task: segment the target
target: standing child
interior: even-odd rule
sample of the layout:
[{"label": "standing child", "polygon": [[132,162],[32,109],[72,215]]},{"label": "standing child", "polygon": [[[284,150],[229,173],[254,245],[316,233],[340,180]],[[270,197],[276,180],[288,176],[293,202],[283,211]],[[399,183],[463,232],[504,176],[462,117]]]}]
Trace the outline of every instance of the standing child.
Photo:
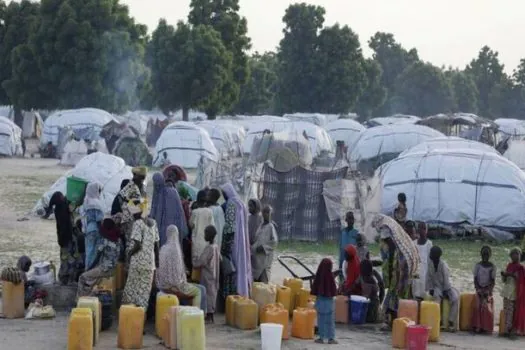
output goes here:
[{"label": "standing child", "polygon": [[374,277],[373,270],[373,266],[370,260],[366,259],[360,262],[360,276],[358,282],[360,286],[362,296],[368,298],[370,302],[368,306],[366,321],[369,323],[373,323],[377,322],[380,303],[379,298],[379,288],[377,280]]},{"label": "standing child", "polygon": [[369,260],[370,258],[370,254],[367,245],[366,237],[362,234],[358,234],[356,241],[357,243],[357,254],[359,258],[360,261]]},{"label": "standing child", "polygon": [[359,233],[354,227],[354,223],[355,221],[353,212],[350,211],[345,214],[345,219],[347,226],[342,230],[341,235],[339,241],[339,269],[341,269],[344,261],[345,261],[345,250],[348,245],[357,245],[357,238]]},{"label": "standing child", "polygon": [[317,313],[319,337],[315,342],[323,345],[325,338],[328,342],[328,344],[337,344],[335,337],[334,299],[336,295],[336,286],[332,270],[333,263],[330,259],[326,258],[321,261],[321,262],[317,270],[312,287],[312,294],[317,296],[315,304]]},{"label": "standing child", "polygon": [[214,314],[216,305],[217,295],[219,284],[219,274],[220,254],[218,246],[214,241],[217,234],[215,227],[210,225],[205,228],[205,240],[208,244],[204,249],[200,257],[196,262],[194,267],[201,268],[201,284],[206,288],[207,310],[206,321],[208,322],[214,323]]},{"label": "standing child", "polygon": [[504,316],[505,322],[503,336],[514,338],[516,334],[523,335],[525,334],[525,267],[520,264],[520,257],[522,253],[519,248],[513,248],[510,253],[511,262],[507,266],[506,270],[501,272],[503,278],[504,286],[502,289],[502,294],[504,306]]},{"label": "standing child", "polygon": [[490,260],[491,254],[491,248],[487,246],[483,246],[481,250],[481,261],[475,265],[473,273],[474,277],[474,283],[476,291],[474,307],[472,313],[472,325],[474,333],[486,333],[490,334],[493,332],[494,322],[494,318],[493,291],[495,284],[496,268]]},{"label": "standing child", "polygon": [[418,251],[421,262],[419,266],[418,277],[413,280],[412,289],[413,297],[419,299],[423,299],[425,295],[425,290],[426,278],[428,267],[428,259],[432,246],[432,242],[428,238],[428,229],[427,224],[423,222],[419,222],[417,226],[417,233],[418,237],[416,241],[416,247]]}]

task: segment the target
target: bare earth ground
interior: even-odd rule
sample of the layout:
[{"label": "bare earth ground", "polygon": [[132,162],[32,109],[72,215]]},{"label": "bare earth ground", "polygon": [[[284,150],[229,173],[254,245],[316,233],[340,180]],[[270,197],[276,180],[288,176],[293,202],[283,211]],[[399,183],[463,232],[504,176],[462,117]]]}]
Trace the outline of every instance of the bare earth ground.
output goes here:
[{"label": "bare earth ground", "polygon": [[[50,220],[44,220],[26,215],[36,201],[66,169],[58,166],[56,160],[34,159],[0,159],[0,177],[3,181],[0,190],[0,267],[15,264],[18,257],[23,254],[29,255],[34,261],[45,260],[58,260],[58,247],[56,243],[55,222]],[[55,350],[67,348],[67,313],[61,311],[54,320],[10,320],[0,319],[0,349],[43,349],[51,349]],[[328,347],[334,349],[383,349],[390,348],[390,334],[377,331],[377,325],[359,327],[338,325],[336,335],[341,345]],[[258,331],[243,332],[224,326],[223,317],[218,317],[216,325],[208,326],[206,330],[208,348],[221,349],[260,349],[260,336]],[[503,340],[496,337],[472,336],[466,333],[448,334],[442,334],[440,343],[429,346],[430,349],[525,349],[525,340],[511,341]],[[445,256],[452,268],[453,284],[461,290],[471,290],[471,271],[473,262],[477,258],[480,244],[476,243],[474,248],[464,252],[457,250],[448,257],[445,251]],[[284,252],[298,256],[314,270],[316,265],[323,255],[335,255],[335,250],[328,246],[312,244],[285,244]],[[326,347],[314,344],[310,341],[292,339],[283,343],[283,349],[321,349]],[[97,349],[116,349],[116,326],[113,330],[102,333]],[[276,262],[273,269],[272,280],[276,283],[281,283],[284,277],[289,277],[289,273]],[[144,339],[144,349],[165,349],[153,335],[146,335]],[[504,246],[495,248],[499,268],[505,260],[508,247]],[[501,310],[501,301],[498,297],[496,310]],[[28,221],[17,221],[26,216]],[[152,329],[148,329],[148,334],[153,334]]]}]

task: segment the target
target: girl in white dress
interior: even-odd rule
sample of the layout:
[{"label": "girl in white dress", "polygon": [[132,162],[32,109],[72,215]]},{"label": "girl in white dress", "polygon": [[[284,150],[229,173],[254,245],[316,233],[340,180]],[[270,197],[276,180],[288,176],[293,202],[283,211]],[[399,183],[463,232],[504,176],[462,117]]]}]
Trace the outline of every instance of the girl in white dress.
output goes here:
[{"label": "girl in white dress", "polygon": [[416,245],[421,261],[419,268],[419,278],[413,280],[412,288],[413,296],[416,298],[423,299],[425,295],[425,288],[426,278],[428,267],[428,259],[430,251],[433,245],[431,241],[427,238],[428,232],[428,228],[426,223],[422,222],[418,222],[417,228],[417,232],[419,237],[416,240]]}]

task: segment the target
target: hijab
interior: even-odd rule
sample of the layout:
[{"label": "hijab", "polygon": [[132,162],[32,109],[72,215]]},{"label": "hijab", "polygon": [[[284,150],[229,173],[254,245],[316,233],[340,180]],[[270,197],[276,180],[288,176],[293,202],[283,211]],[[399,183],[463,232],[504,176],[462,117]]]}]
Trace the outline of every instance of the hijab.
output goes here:
[{"label": "hijab", "polygon": [[235,207],[235,212],[234,243],[232,249],[232,258],[237,271],[236,275],[237,281],[236,285],[238,294],[242,296],[249,296],[250,286],[252,279],[251,259],[248,224],[248,212],[246,207],[230,182],[222,186],[222,190],[226,195],[228,205],[233,204]]},{"label": "hijab", "polygon": [[161,247],[159,255],[159,268],[156,273],[156,282],[157,286],[160,290],[164,290],[174,288],[178,288],[183,284],[187,282],[186,269],[183,259],[182,250],[179,241],[179,232],[177,226],[173,225],[168,225],[166,232],[166,243]]},{"label": "hijab", "polygon": [[99,182],[89,182],[86,188],[86,191],[83,203],[84,210],[95,209],[104,212],[104,207],[100,197],[102,186]]},{"label": "hijab", "polygon": [[182,234],[179,238],[182,242],[182,238],[186,236],[188,231],[185,213],[178,192],[174,187],[166,186],[164,176],[160,173],[155,173],[153,176],[154,189],[152,199],[151,209],[149,217],[156,221],[159,230],[160,242],[161,248],[167,241],[166,232],[169,225],[176,225],[178,229]]},{"label": "hijab", "polygon": [[[122,204],[123,198],[119,191],[119,193],[115,196],[115,197],[112,204],[111,211],[111,215],[115,215],[118,213],[122,213]],[[122,190],[129,184],[130,180],[131,179],[123,179],[120,186],[120,191]]]},{"label": "hijab", "polygon": [[347,267],[346,276],[345,287],[349,289],[353,287],[355,280],[356,282],[360,275],[360,261],[358,256],[356,247],[353,245],[347,245],[345,248],[345,252],[350,258],[347,262]]},{"label": "hijab", "polygon": [[53,208],[56,222],[57,233],[58,243],[61,248],[65,248],[72,241],[73,235],[73,226],[68,202],[65,196],[61,192],[57,191],[52,196],[50,200],[48,210],[46,215],[48,215]]},{"label": "hijab", "polygon": [[102,222],[101,228],[100,231],[101,236],[107,239],[112,242],[117,242],[120,236],[120,231],[118,227],[116,225],[113,219],[109,218],[105,218]]},{"label": "hijab", "polygon": [[250,244],[254,244],[256,240],[256,233],[259,227],[263,222],[263,218],[261,214],[261,202],[257,199],[252,199],[248,202],[253,204],[255,208],[255,213],[249,215],[248,220],[248,224]]},{"label": "hijab", "polygon": [[331,260],[327,258],[324,258],[319,265],[312,285],[312,290],[311,294],[320,297],[324,297],[331,298],[336,296],[336,286],[334,277],[332,271],[333,264]]}]

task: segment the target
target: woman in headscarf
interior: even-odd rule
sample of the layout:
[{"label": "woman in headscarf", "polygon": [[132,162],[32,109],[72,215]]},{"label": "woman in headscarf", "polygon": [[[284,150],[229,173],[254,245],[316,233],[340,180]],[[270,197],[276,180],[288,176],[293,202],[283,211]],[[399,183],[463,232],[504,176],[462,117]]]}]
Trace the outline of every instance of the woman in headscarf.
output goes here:
[{"label": "woman in headscarf", "polygon": [[69,201],[62,193],[57,191],[52,196],[48,205],[44,218],[48,218],[53,210],[55,215],[58,243],[60,250],[60,266],[58,276],[60,283],[64,285],[76,282],[79,275],[84,268],[84,262],[78,251],[77,241],[77,237],[74,230],[72,213],[69,206]]},{"label": "woman in headscarf", "polygon": [[[189,225],[192,231],[191,249],[192,263],[193,265],[200,257],[207,244],[205,237],[205,229],[209,226],[215,226],[213,211],[208,206],[207,197],[207,192],[203,190],[200,190],[197,196],[197,206],[192,211]],[[199,275],[199,270],[195,269],[191,272],[195,282],[196,281],[200,280]]]},{"label": "woman in headscarf", "polygon": [[473,331],[476,333],[485,333],[490,334],[493,332],[494,320],[494,309],[493,292],[495,285],[496,267],[490,260],[492,252],[490,246],[483,246],[481,249],[481,261],[475,265],[473,272],[474,278],[474,284],[476,291],[474,304],[472,310],[472,320],[471,320]]},{"label": "woman in headscarf", "polygon": [[[223,268],[221,266],[222,276],[222,292],[224,299],[229,295],[236,294],[247,297],[249,296],[252,277],[251,257],[250,250],[248,224],[248,212],[246,207],[235,190],[232,184],[229,183],[221,187],[226,201],[225,224],[221,252]],[[227,266],[230,264],[234,266]]]},{"label": "woman in headscarf", "polygon": [[153,219],[144,219],[142,216],[142,207],[137,205],[129,206],[130,213],[133,215],[134,221],[131,236],[130,236],[127,259],[129,264],[129,268],[128,275],[122,298],[122,304],[132,304],[142,307],[147,311],[155,270],[158,265],[158,250],[159,236],[156,224]]},{"label": "woman in headscarf", "polygon": [[89,296],[96,285],[104,278],[111,277],[114,272],[120,252],[120,232],[114,221],[110,218],[105,218],[101,224],[99,244],[97,246],[96,256],[93,263],[93,268],[83,273],[79,279],[77,297]]},{"label": "woman in headscarf", "polygon": [[102,221],[104,217],[104,212],[102,203],[100,199],[100,194],[102,189],[100,184],[96,182],[89,182],[86,188],[86,192],[83,203],[80,209],[80,212],[83,218],[83,226],[85,241],[85,267],[87,271],[93,268],[97,252],[97,247],[101,239],[99,232]]},{"label": "woman in headscarf", "polygon": [[504,325],[503,336],[513,338],[517,335],[525,336],[525,267],[520,264],[520,260],[522,252],[519,248],[515,248],[510,251],[510,263],[507,265],[506,270],[501,273],[504,284],[501,294],[503,298]]},{"label": "woman in headscarf", "polygon": [[318,320],[319,338],[314,342],[324,344],[325,338],[329,344],[338,344],[335,339],[334,298],[337,293],[335,281],[332,271],[333,264],[331,260],[326,258],[321,261],[318,267],[312,286],[312,295],[317,296],[315,306],[318,316]]},{"label": "woman in headscarf", "polygon": [[345,249],[345,260],[343,264],[343,269],[344,281],[343,290],[345,294],[350,295],[355,294],[360,295],[361,291],[359,282],[360,272],[360,261],[358,255],[356,246],[352,245],[347,245]]},{"label": "woman in headscarf", "polygon": [[410,286],[409,282],[419,269],[420,260],[418,252],[414,242],[410,238],[398,222],[391,218],[382,214],[378,214],[373,220],[372,225],[380,234],[383,263],[382,269],[385,286],[388,290],[385,300],[383,309],[385,322],[384,328],[390,328],[393,321],[397,316],[399,299],[410,299]]},{"label": "woman in headscarf", "polygon": [[188,234],[188,229],[184,212],[178,192],[173,186],[166,186],[164,178],[161,173],[155,173],[153,176],[153,181],[154,187],[150,215],[156,222],[159,230],[160,240],[160,246],[162,247],[166,242],[166,230],[169,225],[176,225],[179,230],[182,234],[180,238],[181,240]]},{"label": "woman in headscarf", "polygon": [[208,195],[209,206],[213,213],[214,222],[217,233],[217,235],[215,238],[215,243],[218,247],[220,252],[222,241],[224,225],[225,225],[225,219],[224,212],[222,208],[218,202],[221,197],[221,193],[217,188],[213,188],[209,190]]},{"label": "woman in headscarf", "polygon": [[166,244],[160,249],[159,264],[159,268],[156,274],[156,284],[157,288],[165,293],[171,293],[180,294],[193,298],[193,306],[202,307],[201,300],[204,296],[199,288],[194,284],[188,283],[187,279],[186,268],[183,258],[178,229],[174,224],[167,227],[166,236]]},{"label": "woman in headscarf", "polygon": [[[111,214],[112,216],[122,212],[123,197],[122,196],[119,192],[115,197],[112,203]],[[130,181],[129,179],[125,179],[121,181],[120,190],[124,189],[129,183]]]},{"label": "woman in headscarf", "polygon": [[271,218],[272,207],[266,205],[263,210],[263,221],[256,233],[255,240],[251,247],[251,257],[253,278],[255,282],[269,283],[271,276],[271,269],[273,261],[274,251],[278,243],[278,239],[276,230]]},{"label": "woman in headscarf", "polygon": [[248,203],[249,216],[248,219],[248,224],[250,243],[252,245],[255,243],[257,231],[263,222],[261,211],[261,202],[257,199],[250,199]]}]

